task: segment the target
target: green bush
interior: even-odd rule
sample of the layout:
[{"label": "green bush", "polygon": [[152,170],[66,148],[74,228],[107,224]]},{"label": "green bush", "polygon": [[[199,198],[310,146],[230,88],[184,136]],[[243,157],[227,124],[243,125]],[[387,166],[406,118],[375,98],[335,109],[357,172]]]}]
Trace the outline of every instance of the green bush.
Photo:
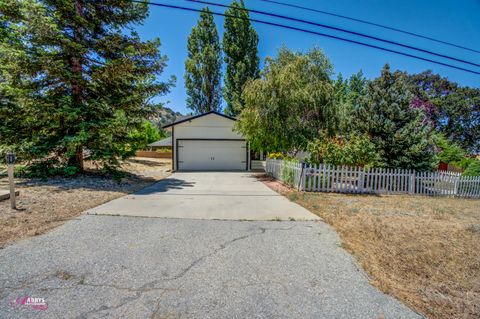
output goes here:
[{"label": "green bush", "polygon": [[297,159],[284,159],[284,164],[281,171],[281,177],[282,181],[288,185],[293,186],[295,186],[295,173],[296,173],[295,169],[291,168],[291,164],[296,164],[300,161]]},{"label": "green bush", "polygon": [[480,160],[473,160],[468,166],[462,175],[465,176],[480,176]]},{"label": "green bush", "polygon": [[452,164],[463,161],[465,157],[465,151],[457,144],[450,141],[443,135],[440,134],[435,136],[435,140],[436,146],[441,150],[438,154],[438,158],[442,163]]},{"label": "green bush", "polygon": [[460,161],[459,161],[452,163],[456,166],[464,170],[468,168],[468,166],[476,161],[479,161],[474,158],[463,157]]},{"label": "green bush", "polygon": [[366,135],[358,135],[352,134],[345,137],[330,137],[323,132],[315,140],[309,143],[307,149],[310,154],[308,161],[313,164],[329,164],[338,166],[342,165],[353,166],[372,167],[377,166],[380,161],[380,157],[375,148],[374,145]]},{"label": "green bush", "polygon": [[15,167],[15,175],[17,176],[31,178],[45,178],[55,176],[62,176],[69,177],[77,175],[80,171],[79,167],[64,164],[55,159],[50,159],[46,160],[30,163],[29,165],[21,165]]}]

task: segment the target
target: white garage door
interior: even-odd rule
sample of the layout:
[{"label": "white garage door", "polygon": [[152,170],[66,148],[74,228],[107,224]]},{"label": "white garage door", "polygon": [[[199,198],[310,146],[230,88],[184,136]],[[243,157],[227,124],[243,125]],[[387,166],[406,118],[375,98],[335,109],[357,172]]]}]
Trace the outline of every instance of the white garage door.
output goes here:
[{"label": "white garage door", "polygon": [[247,151],[246,149],[246,141],[226,140],[178,140],[178,170],[246,170]]}]

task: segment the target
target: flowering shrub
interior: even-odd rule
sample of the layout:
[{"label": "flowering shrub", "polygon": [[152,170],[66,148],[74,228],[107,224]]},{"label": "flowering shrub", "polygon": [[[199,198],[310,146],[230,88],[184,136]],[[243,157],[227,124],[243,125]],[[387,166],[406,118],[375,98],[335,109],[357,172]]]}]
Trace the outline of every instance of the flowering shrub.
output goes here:
[{"label": "flowering shrub", "polygon": [[284,155],[282,153],[278,152],[272,152],[274,153],[269,153],[267,157],[270,159],[283,159],[284,157]]},{"label": "flowering shrub", "polygon": [[322,163],[326,164],[355,166],[368,167],[372,167],[377,166],[380,160],[380,157],[376,150],[374,145],[366,135],[357,135],[353,134],[344,138],[338,137],[328,137],[325,133],[321,133],[319,137],[308,144],[307,149],[310,154],[308,161],[313,164],[318,164]]}]

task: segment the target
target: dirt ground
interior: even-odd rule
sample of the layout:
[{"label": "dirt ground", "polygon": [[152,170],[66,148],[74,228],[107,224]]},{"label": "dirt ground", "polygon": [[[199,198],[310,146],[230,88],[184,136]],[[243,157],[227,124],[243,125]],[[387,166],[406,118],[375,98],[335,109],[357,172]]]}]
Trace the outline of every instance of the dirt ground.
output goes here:
[{"label": "dirt ground", "polygon": [[[16,179],[16,189],[20,191],[20,195],[17,199],[17,210],[11,210],[9,200],[0,201],[0,248],[19,239],[39,235],[79,215],[86,210],[111,200],[136,191],[170,175],[171,159],[132,158],[122,163],[121,170],[127,173],[125,177],[118,181],[98,174],[98,168],[94,163],[86,162],[87,174],[71,178],[52,178],[45,181],[37,179]],[[0,177],[0,189],[6,189],[8,180]]]},{"label": "dirt ground", "polygon": [[393,295],[411,307],[431,318],[480,318],[480,200],[415,196],[379,196],[349,195],[325,193],[307,193],[294,191],[278,182],[262,178],[268,186],[318,215],[335,228],[341,236],[344,248],[353,253],[369,275],[373,284],[386,293]]}]

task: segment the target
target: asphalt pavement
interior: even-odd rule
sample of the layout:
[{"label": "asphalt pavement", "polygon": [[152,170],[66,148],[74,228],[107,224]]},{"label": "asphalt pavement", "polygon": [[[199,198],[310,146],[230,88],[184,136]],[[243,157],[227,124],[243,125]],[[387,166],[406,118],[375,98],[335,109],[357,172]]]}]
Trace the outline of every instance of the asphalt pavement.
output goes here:
[{"label": "asphalt pavement", "polygon": [[[337,235],[330,226],[320,221],[227,221],[83,215],[44,235],[24,240],[0,250],[0,318],[254,318],[420,318],[420,316],[392,297],[382,293],[371,285],[368,278],[351,255],[342,248]],[[44,307],[25,304],[23,297],[36,298]]]}]

